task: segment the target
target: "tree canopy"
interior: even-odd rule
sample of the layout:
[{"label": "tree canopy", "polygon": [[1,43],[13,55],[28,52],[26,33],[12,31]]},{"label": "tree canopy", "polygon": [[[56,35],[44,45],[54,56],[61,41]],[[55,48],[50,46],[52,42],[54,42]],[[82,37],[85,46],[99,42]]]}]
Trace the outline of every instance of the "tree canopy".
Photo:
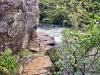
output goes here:
[{"label": "tree canopy", "polygon": [[59,24],[67,26],[81,26],[85,24],[88,24],[89,22],[89,14],[91,13],[96,14],[100,14],[100,7],[99,9],[100,5],[100,0],[41,0],[40,5],[40,22],[43,23],[47,23],[51,24],[49,23],[55,24]]}]

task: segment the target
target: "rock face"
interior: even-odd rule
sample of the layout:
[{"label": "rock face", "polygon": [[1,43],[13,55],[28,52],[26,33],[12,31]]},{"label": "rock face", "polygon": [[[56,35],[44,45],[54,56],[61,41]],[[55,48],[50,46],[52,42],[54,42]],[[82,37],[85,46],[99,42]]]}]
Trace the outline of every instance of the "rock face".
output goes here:
[{"label": "rock face", "polygon": [[8,47],[11,48],[13,50],[13,54],[14,53],[21,49],[21,48],[25,48],[28,42],[36,36],[36,30],[39,20],[38,22],[39,18],[39,10],[38,6],[39,0],[0,0],[0,51],[3,50],[1,51],[6,50],[4,49]]}]

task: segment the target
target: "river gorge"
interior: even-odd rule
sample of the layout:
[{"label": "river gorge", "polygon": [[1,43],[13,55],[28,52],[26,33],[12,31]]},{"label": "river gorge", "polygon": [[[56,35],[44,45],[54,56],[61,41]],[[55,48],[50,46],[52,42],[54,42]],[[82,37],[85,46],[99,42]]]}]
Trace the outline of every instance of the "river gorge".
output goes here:
[{"label": "river gorge", "polygon": [[[0,0],[0,75],[96,75],[100,75],[100,74],[97,73],[100,69],[98,66],[100,65],[98,62],[100,62],[98,58],[100,57],[100,51],[98,51],[100,47],[100,34],[99,29],[100,31],[99,25],[94,25],[94,21],[90,26],[93,25],[92,27],[95,27],[89,29],[88,25],[86,25],[86,29],[89,30],[87,29],[91,30],[86,32],[82,30],[75,26],[72,26],[71,23],[77,25],[78,23],[78,16],[75,10],[75,15],[73,14],[68,16],[67,13],[65,16],[64,14],[67,8],[65,6],[63,12],[61,11],[59,15],[58,11],[57,13],[58,9],[62,10],[63,8],[63,3],[61,4],[61,8],[58,3],[56,8],[54,7],[54,8],[53,12],[49,14],[46,10],[49,9],[48,0],[44,1],[44,4],[40,4],[40,9],[39,6],[40,0]],[[67,36],[63,38],[65,40],[62,40],[62,35],[62,31],[66,28],[66,30],[67,31],[63,32]],[[56,6],[53,0],[49,0],[53,2],[51,2],[50,6],[54,5],[54,6]],[[80,20],[79,24],[85,24],[85,22]],[[96,15],[97,16],[93,16],[97,18],[99,17],[98,21],[99,21],[100,17]],[[56,25],[50,23],[60,24],[63,24],[61,25]],[[41,7],[44,7],[42,11],[41,12]],[[43,22],[47,23],[51,24],[42,24],[44,23]],[[68,22],[64,19],[67,19],[68,17]],[[92,53],[93,57],[89,55]],[[80,1],[76,1],[81,4]],[[66,27],[71,27],[73,28],[67,28]],[[91,57],[92,58],[94,59],[92,61]],[[63,25],[67,26],[65,27],[64,27]],[[50,18],[46,17],[49,16]],[[50,15],[54,14],[53,15],[53,16]],[[87,23],[90,24],[90,22]],[[8,51],[8,52],[5,51],[9,50]],[[54,60],[54,61],[51,60],[55,59]],[[74,3],[70,4],[71,5]],[[42,15],[41,14],[43,11]],[[53,22],[48,22],[51,21]],[[38,23],[41,22],[42,22],[42,23]],[[98,60],[95,59],[97,58]]]}]

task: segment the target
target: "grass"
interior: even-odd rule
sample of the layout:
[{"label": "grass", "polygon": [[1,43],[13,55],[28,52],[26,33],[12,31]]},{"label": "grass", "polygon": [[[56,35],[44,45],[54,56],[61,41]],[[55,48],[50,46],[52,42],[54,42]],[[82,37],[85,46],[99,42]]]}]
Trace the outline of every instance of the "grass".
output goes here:
[{"label": "grass", "polygon": [[19,54],[21,57],[26,56],[32,54],[33,54],[33,52],[27,49],[23,49]]}]

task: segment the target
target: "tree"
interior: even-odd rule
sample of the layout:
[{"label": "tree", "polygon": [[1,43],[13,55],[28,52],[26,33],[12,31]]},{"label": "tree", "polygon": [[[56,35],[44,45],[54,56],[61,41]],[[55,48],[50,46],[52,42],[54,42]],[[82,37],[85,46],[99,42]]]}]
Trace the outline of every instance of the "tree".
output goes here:
[{"label": "tree", "polygon": [[70,24],[68,25],[73,25],[74,27],[81,26],[81,27],[85,24],[89,24],[89,13],[93,13],[98,14],[100,13],[100,7],[99,9],[100,5],[99,3],[100,1],[98,0],[54,0],[56,1],[50,0],[41,0],[40,7],[40,12],[41,10],[40,17],[40,22],[45,23],[50,23],[59,24],[66,25]]},{"label": "tree", "polygon": [[[63,37],[64,49],[63,53],[65,53],[64,61],[66,62],[68,66],[65,69],[68,74],[73,74],[78,75],[76,74],[82,75],[86,75],[87,71],[89,73],[91,73],[94,68],[96,71],[95,70],[95,74],[97,70],[98,73],[100,72],[99,64],[100,62],[99,57],[100,59],[100,53],[99,55],[100,51],[100,24],[94,24],[93,20],[93,15],[90,15],[90,25],[88,25],[87,30],[86,32],[80,30],[74,29],[73,30],[65,29],[63,32]],[[94,15],[94,17],[98,19],[100,22],[100,17],[96,15]]]}]

